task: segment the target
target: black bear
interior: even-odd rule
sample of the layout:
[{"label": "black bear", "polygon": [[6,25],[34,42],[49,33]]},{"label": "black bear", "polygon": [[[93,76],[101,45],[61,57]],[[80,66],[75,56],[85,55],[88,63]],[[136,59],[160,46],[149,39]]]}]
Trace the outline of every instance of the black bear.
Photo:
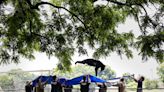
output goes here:
[{"label": "black bear", "polygon": [[82,61],[78,61],[74,63],[76,64],[78,63],[85,64],[86,64],[90,66],[94,66],[95,68],[95,73],[97,77],[98,68],[99,69],[100,67],[102,72],[105,68],[105,65],[101,62],[99,60],[91,59],[86,59]]}]

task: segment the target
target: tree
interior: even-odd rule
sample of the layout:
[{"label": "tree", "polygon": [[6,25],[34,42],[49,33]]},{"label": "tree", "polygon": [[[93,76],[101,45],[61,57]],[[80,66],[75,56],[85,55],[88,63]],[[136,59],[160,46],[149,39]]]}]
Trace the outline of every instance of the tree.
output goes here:
[{"label": "tree", "polygon": [[[164,38],[163,14],[164,6],[164,0],[106,0],[106,5],[102,4],[96,4],[97,0],[51,0],[51,2],[44,2],[40,0],[0,0],[0,38],[1,42],[0,47],[0,57],[1,61],[0,64],[8,64],[12,62],[19,63],[19,58],[24,57],[30,59],[35,59],[34,52],[43,52],[50,56],[55,56],[60,60],[59,64],[66,70],[70,69],[71,62],[73,54],[77,51],[80,55],[88,53],[86,47],[88,46],[95,51],[93,55],[94,58],[99,58],[103,56],[108,56],[112,52],[116,52],[120,55],[125,54],[129,58],[133,58],[132,52],[130,49],[131,47],[139,50],[139,54],[146,60],[150,57],[154,57],[159,62],[163,62],[164,56],[163,46]],[[140,28],[141,35],[135,39],[133,32],[121,33],[116,30],[116,29],[119,24],[123,24],[129,16],[133,18],[137,23]],[[157,12],[152,16],[150,15],[148,9],[146,9],[150,7],[155,7],[154,11]],[[45,8],[44,5],[50,6],[50,8]],[[152,33],[148,32],[153,29]]]},{"label": "tree", "polygon": [[164,83],[164,63],[161,63],[163,64],[159,64],[161,65],[157,68],[158,74],[162,82]]},{"label": "tree", "polygon": [[[82,75],[87,74],[95,75],[94,67],[87,66],[83,65],[77,65],[71,68],[73,69],[70,71],[63,71],[56,69],[58,68],[54,69],[54,74],[58,76],[68,78],[72,78],[77,77]],[[105,79],[110,79],[115,77],[116,76],[115,71],[110,68],[110,66],[106,66],[105,70],[100,73],[98,73],[98,77],[107,80]]]},{"label": "tree", "polygon": [[[125,80],[127,89],[128,88],[137,88],[137,83],[133,80],[135,79],[133,79],[129,77],[130,78],[126,78]],[[124,73],[123,76],[131,76],[131,74],[129,73]]]},{"label": "tree", "polygon": [[7,75],[1,75],[0,78],[0,85],[2,89],[12,89],[13,85],[13,83],[11,82],[13,82],[11,77],[10,77]]},{"label": "tree", "polygon": [[105,80],[108,80],[116,77],[116,75],[115,71],[110,68],[112,67],[106,66],[105,70],[99,73],[98,72],[98,77],[99,77]]},{"label": "tree", "polygon": [[146,79],[144,83],[145,88],[150,89],[154,88],[158,88],[158,81],[156,80],[152,80]]},{"label": "tree", "polygon": [[20,89],[24,88],[25,83],[28,79],[28,81],[33,79],[34,77],[34,75],[30,73],[26,72],[22,71],[24,70],[18,69],[15,69],[11,70],[7,73],[3,74],[5,75],[0,75],[0,85],[2,88],[3,89],[9,89],[5,91],[9,91],[8,90]]},{"label": "tree", "polygon": [[53,73],[58,76],[68,78],[72,78],[77,77],[82,75],[87,74],[95,75],[94,68],[92,67],[82,65],[78,65],[73,67],[72,67],[71,71],[62,71],[57,68],[55,68]]}]

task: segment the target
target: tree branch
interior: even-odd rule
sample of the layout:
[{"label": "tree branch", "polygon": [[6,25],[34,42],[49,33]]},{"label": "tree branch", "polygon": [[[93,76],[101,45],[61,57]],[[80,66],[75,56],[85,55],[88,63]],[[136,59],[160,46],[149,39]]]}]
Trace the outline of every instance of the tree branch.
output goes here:
[{"label": "tree branch", "polygon": [[140,6],[144,11],[146,15],[147,17],[148,15],[148,14],[146,10],[143,5],[139,4],[135,3],[137,4],[127,3],[125,3],[114,0],[107,0],[107,1],[118,5],[127,6],[132,8],[133,5]]},{"label": "tree branch", "polygon": [[[147,11],[143,5],[141,4],[139,4],[135,3],[137,4],[133,3],[134,4],[129,3],[125,3],[114,0],[107,0],[107,1],[118,5],[127,6],[131,8],[134,8],[132,7],[133,5],[141,7],[144,11],[145,12],[145,16],[147,16],[150,23],[151,23],[155,28],[158,24],[153,21],[149,16]],[[141,31],[143,31],[140,23],[139,24],[139,19],[138,15],[135,14],[135,15],[137,19],[137,21]]]},{"label": "tree branch", "polygon": [[32,35],[33,33],[33,35],[41,37],[47,39],[49,41],[50,41],[48,37],[42,35],[34,32],[31,32]]},{"label": "tree branch", "polygon": [[119,2],[115,0],[108,0],[106,1],[119,5],[121,5],[126,6],[124,5],[128,6],[130,6],[126,3]]},{"label": "tree branch", "polygon": [[47,2],[40,2],[35,5],[32,5],[32,7],[30,3],[28,3],[32,9],[39,9],[37,8],[41,5],[49,5],[55,8],[59,8],[58,9],[60,8],[65,10],[75,17],[83,24],[86,29],[87,29],[87,27],[83,21],[75,14],[66,8],[61,6],[57,6],[51,3]]},{"label": "tree branch", "polygon": [[139,20],[138,14],[135,14],[137,21],[138,25],[140,29],[143,33],[145,36],[145,30],[143,30]]}]

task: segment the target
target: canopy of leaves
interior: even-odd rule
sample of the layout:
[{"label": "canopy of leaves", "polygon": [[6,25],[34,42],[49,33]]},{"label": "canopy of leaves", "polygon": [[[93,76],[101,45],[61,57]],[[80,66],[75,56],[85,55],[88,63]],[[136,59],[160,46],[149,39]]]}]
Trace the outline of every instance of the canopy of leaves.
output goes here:
[{"label": "canopy of leaves", "polygon": [[[19,63],[20,57],[24,57],[30,59],[35,59],[34,55],[33,55],[35,51],[41,52],[45,52],[49,56],[56,56],[59,60],[62,67],[66,70],[70,68],[72,57],[76,51],[80,54],[88,54],[85,44],[95,51],[92,57],[99,58],[103,56],[108,56],[112,52],[116,52],[120,55],[125,54],[129,58],[133,57],[130,47],[138,49],[142,57],[147,60],[148,58],[153,57],[158,61],[162,62],[164,58],[163,41],[164,43],[164,31],[163,20],[164,0],[106,0],[105,4],[95,4],[99,1],[95,0],[52,0],[48,2],[44,2],[40,0],[0,0],[0,41],[1,39],[0,48],[0,64],[8,64],[12,62]],[[130,17],[134,18],[140,28],[141,35],[135,39],[134,36],[132,32],[122,33],[118,32],[116,29],[118,25],[124,23],[127,17]],[[146,9],[150,7],[155,7],[155,13],[152,17]],[[150,35],[149,30],[154,30]],[[133,42],[134,38],[136,42]]]}]

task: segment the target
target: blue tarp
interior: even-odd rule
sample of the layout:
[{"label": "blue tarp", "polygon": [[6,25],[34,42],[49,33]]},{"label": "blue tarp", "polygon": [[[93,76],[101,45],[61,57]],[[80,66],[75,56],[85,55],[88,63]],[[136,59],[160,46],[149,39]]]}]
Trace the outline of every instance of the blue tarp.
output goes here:
[{"label": "blue tarp", "polygon": [[[82,79],[84,75],[77,77],[70,80],[67,80],[65,83],[65,85],[73,85],[80,84],[80,82]],[[91,75],[89,75],[91,82],[99,82],[102,83],[107,81],[104,80]]]},{"label": "blue tarp", "polygon": [[[83,77],[83,76],[87,76],[85,75],[83,75],[69,80],[67,80],[64,78],[59,78],[59,82],[62,84],[67,85],[74,85],[79,84]],[[31,85],[35,86],[37,82],[37,79],[38,81],[41,77],[42,82],[48,81],[46,82],[49,84],[51,84],[52,78],[52,76],[41,76],[37,77],[34,81],[33,79],[33,84]],[[89,75],[91,82],[102,82],[100,83],[106,82],[106,81],[91,75]]]},{"label": "blue tarp", "polygon": [[[81,79],[82,81],[83,76],[87,76],[86,75],[82,75],[82,76],[77,77],[69,80],[64,78],[59,78],[59,80],[58,80],[61,84],[68,85],[75,85],[80,84]],[[51,84],[52,80],[52,76],[41,76],[37,77],[34,81],[33,79],[32,84],[34,86],[36,86],[37,83],[37,79],[38,81],[41,77],[42,82],[48,81],[46,82],[49,84]],[[99,82],[100,83],[107,82],[107,81],[96,77],[96,76],[89,75],[91,82]],[[122,77],[119,77],[110,79],[108,80],[117,80],[121,78],[122,78]],[[128,76],[123,76],[124,79],[125,78],[126,79],[130,77]]]},{"label": "blue tarp", "polygon": [[[47,82],[47,84],[51,84],[52,80],[52,76],[41,76],[37,77],[34,81],[33,79],[32,84],[34,86],[36,86],[37,82],[38,79],[39,81],[40,77],[42,82],[48,81]],[[62,85],[66,80],[65,78],[60,78],[59,81]]]},{"label": "blue tarp", "polygon": [[32,82],[32,86],[36,86],[38,80],[41,79],[43,83],[44,82],[47,81],[48,84],[50,84],[52,80],[52,76],[40,76],[38,77],[34,80]]}]

